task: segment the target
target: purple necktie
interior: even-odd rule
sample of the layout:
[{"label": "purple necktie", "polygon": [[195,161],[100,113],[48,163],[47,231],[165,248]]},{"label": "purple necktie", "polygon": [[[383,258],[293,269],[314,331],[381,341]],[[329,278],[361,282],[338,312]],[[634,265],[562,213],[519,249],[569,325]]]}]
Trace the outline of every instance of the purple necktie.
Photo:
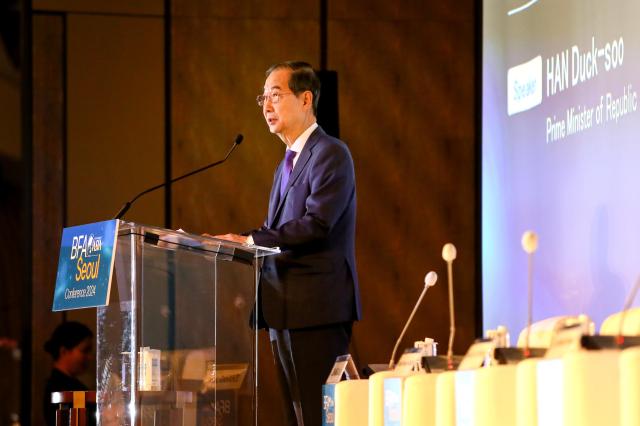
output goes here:
[{"label": "purple necktie", "polygon": [[287,149],[285,155],[285,163],[282,171],[281,178],[280,192],[281,198],[284,194],[291,172],[293,168],[293,160],[296,154],[294,150]]}]

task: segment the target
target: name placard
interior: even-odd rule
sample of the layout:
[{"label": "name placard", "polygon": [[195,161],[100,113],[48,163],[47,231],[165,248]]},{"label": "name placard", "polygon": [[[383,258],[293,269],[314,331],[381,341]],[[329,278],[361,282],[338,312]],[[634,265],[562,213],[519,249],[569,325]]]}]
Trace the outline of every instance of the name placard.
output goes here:
[{"label": "name placard", "polygon": [[323,398],[322,425],[323,426],[335,425],[335,385],[342,381],[343,375],[346,380],[356,380],[360,378],[354,362],[350,354],[346,354],[337,357],[333,367],[325,383],[322,388],[323,392],[322,396]]},{"label": "name placard", "polygon": [[329,384],[325,384],[322,386],[323,394],[322,422],[322,426],[326,426],[335,425],[335,383],[331,383]]},{"label": "name placard", "polygon": [[350,354],[345,354],[347,355],[338,356],[331,371],[329,376],[326,381],[326,384],[335,384],[341,381],[344,373],[347,380],[355,380],[359,379],[359,375],[357,369],[353,360]]},{"label": "name placard", "polygon": [[59,311],[108,305],[111,281],[115,256],[116,242],[119,220],[110,220],[90,224],[64,228],[62,236],[52,311]]},{"label": "name placard", "polygon": [[482,367],[484,365],[491,365],[492,363],[494,350],[496,345],[494,340],[488,339],[480,339],[473,343],[465,355],[458,367],[458,370],[470,370]]},{"label": "name placard", "polygon": [[402,422],[402,397],[403,377],[391,377],[385,379],[383,384],[384,396],[384,426],[401,426]]},{"label": "name placard", "polygon": [[404,352],[394,369],[394,371],[400,374],[408,374],[413,371],[420,371],[422,368],[421,364],[423,353],[422,348],[407,348]]},{"label": "name placard", "polygon": [[568,353],[576,351],[581,349],[581,339],[585,332],[583,324],[573,324],[575,325],[565,326],[556,332],[553,337],[549,348],[545,354],[545,358],[558,358],[563,356]]}]

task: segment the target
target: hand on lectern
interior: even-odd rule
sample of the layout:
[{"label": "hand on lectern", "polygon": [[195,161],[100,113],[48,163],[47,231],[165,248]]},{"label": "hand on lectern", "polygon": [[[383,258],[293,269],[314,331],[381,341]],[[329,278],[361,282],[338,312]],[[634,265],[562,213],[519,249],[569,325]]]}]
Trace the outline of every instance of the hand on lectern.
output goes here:
[{"label": "hand on lectern", "polygon": [[204,232],[203,236],[215,238],[234,242],[242,244],[248,244],[248,238],[249,237],[236,234],[211,235]]}]

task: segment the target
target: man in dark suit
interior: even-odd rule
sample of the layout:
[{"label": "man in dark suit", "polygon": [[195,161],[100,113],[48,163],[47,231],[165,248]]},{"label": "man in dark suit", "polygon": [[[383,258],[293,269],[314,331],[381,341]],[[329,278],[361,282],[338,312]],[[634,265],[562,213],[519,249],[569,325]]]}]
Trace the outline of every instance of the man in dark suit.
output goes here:
[{"label": "man in dark suit", "polygon": [[302,62],[285,62],[269,67],[263,93],[257,99],[270,131],[278,136],[287,146],[285,157],[276,170],[270,196],[268,214],[264,225],[244,236],[229,234],[218,237],[238,242],[280,248],[283,253],[265,259],[260,279],[258,312],[260,326],[268,328],[279,377],[284,387],[288,424],[311,426],[321,424],[322,404],[322,387],[337,356],[347,354],[353,321],[360,319],[360,306],[355,257],[356,196],[353,163],[349,150],[343,142],[326,134],[316,123],[317,104],[320,93],[319,79],[309,64]]}]

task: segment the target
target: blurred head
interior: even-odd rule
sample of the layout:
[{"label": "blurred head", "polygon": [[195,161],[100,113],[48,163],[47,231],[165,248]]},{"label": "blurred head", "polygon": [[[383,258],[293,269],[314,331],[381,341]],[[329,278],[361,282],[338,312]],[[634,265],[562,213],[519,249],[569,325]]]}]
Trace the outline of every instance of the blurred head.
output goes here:
[{"label": "blurred head", "polygon": [[89,328],[79,322],[69,321],[61,324],[55,329],[50,339],[45,343],[44,348],[52,357],[54,361],[54,366],[65,373],[71,376],[77,376],[83,373],[89,368],[92,357],[92,353],[93,333]]},{"label": "blurred head", "polygon": [[290,61],[273,65],[267,71],[263,94],[257,98],[263,110],[263,114],[271,132],[280,136],[283,140],[291,142],[310,125],[316,121],[317,109],[320,92],[320,81],[313,69],[308,63]]}]

